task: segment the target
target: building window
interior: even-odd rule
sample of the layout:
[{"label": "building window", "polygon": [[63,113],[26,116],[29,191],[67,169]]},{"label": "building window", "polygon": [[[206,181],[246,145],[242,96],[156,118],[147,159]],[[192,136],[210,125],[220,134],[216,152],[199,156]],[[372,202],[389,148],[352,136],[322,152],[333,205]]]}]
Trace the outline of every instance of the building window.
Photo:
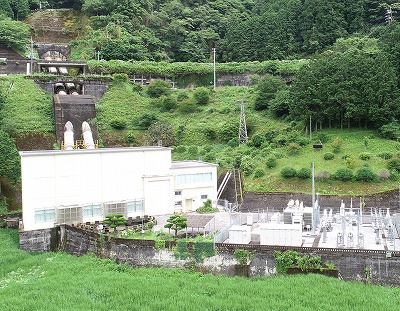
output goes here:
[{"label": "building window", "polygon": [[181,207],[182,205],[182,201],[175,201],[175,206],[177,207]]},{"label": "building window", "polygon": [[105,214],[105,215],[114,214],[123,214],[125,217],[127,214],[127,202],[121,202],[117,203],[108,203],[104,204]]},{"label": "building window", "polygon": [[212,174],[211,172],[209,173],[203,173],[189,174],[185,174],[177,175],[177,184],[189,184],[198,183],[211,182],[212,180]]},{"label": "building window", "polygon": [[138,212],[142,212],[143,211],[144,201],[143,199],[135,199],[135,200],[127,202],[127,209],[128,213]]},{"label": "building window", "polygon": [[206,200],[208,197],[208,195],[201,195],[201,199],[204,200]]},{"label": "building window", "polygon": [[182,195],[182,191],[178,190],[180,191],[175,191],[175,196],[181,196]]},{"label": "building window", "polygon": [[54,222],[56,218],[55,215],[55,209],[53,208],[51,209],[46,209],[36,210],[35,213],[35,223],[50,222]]},{"label": "building window", "polygon": [[82,206],[74,206],[70,207],[67,207],[59,208],[57,212],[57,222],[61,224],[63,223],[78,222],[82,222]]},{"label": "building window", "polygon": [[101,216],[103,213],[101,204],[90,204],[92,205],[87,205],[83,207],[83,213],[82,211],[83,217],[88,217]]}]

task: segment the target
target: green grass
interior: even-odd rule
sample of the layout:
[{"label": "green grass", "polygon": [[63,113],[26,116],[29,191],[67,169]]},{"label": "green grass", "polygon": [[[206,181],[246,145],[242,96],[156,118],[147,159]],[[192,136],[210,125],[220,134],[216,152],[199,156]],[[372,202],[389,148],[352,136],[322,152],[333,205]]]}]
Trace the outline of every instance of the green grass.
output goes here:
[{"label": "green grass", "polygon": [[310,275],[248,278],[217,276],[187,271],[162,268],[133,268],[105,259],[99,259],[92,255],[76,257],[62,253],[27,253],[17,249],[18,235],[16,230],[0,229],[0,299],[3,310],[117,310],[267,310],[376,310],[378,305],[381,310],[391,310],[395,306],[400,304],[400,289],[355,282],[346,282],[318,275]]},{"label": "green grass", "polygon": [[[292,167],[298,170],[301,168],[310,168],[313,161],[316,173],[326,171],[333,175],[338,169],[347,167],[344,156],[351,156],[355,160],[352,168],[353,174],[364,165],[368,165],[375,173],[386,168],[387,161],[377,156],[382,152],[389,152],[395,155],[399,153],[398,148],[398,142],[379,138],[374,131],[354,129],[350,130],[330,129],[319,131],[328,137],[328,142],[323,144],[323,149],[319,151],[314,150],[312,144],[302,147],[298,155],[294,156],[289,156],[285,147],[274,150],[279,152],[281,156],[277,160],[278,165],[272,169],[266,168],[262,160],[257,164],[265,168],[266,174],[263,178],[259,179],[246,178],[246,185],[248,190],[257,191],[278,191],[301,192],[311,193],[311,179],[305,180],[301,180],[297,178],[291,178],[285,179],[280,176],[280,172],[283,167]],[[325,194],[347,194],[356,195],[369,194],[394,189],[398,187],[398,180],[387,180],[368,183],[360,182],[342,182],[331,179],[327,181],[316,181],[316,191]],[[333,151],[331,144],[338,137],[342,138],[343,143],[340,152],[336,153],[333,160],[324,160],[324,153]],[[366,151],[370,153],[372,157],[367,161],[359,160],[359,154]],[[369,137],[367,149],[364,144],[365,137]]]},{"label": "green grass", "polygon": [[31,80],[24,79],[24,76],[14,76],[0,77],[0,86],[1,90],[6,96],[6,102],[0,111],[0,128],[10,133],[35,132],[55,132],[51,95],[47,93],[43,90]]}]

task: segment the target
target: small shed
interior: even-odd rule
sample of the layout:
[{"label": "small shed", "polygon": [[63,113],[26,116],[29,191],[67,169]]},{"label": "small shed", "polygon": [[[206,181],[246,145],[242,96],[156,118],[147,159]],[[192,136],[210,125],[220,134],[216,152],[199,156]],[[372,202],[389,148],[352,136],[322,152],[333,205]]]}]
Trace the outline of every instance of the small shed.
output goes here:
[{"label": "small shed", "polygon": [[184,215],[184,216],[187,220],[187,230],[190,229],[193,234],[195,229],[197,229],[198,234],[201,230],[204,235],[207,233],[216,231],[215,230],[215,216],[213,215],[204,215],[192,214]]}]

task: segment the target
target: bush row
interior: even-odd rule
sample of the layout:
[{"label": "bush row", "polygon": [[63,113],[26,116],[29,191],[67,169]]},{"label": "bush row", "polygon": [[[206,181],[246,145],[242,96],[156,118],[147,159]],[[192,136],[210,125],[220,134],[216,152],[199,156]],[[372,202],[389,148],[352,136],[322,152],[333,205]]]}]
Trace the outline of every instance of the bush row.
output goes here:
[{"label": "bush row", "polygon": [[[129,62],[116,60],[102,61],[90,60],[88,64],[90,72],[96,74],[105,74],[124,73],[130,75],[157,75],[170,77],[192,75],[190,74],[204,75],[213,73],[213,63],[203,63],[181,62],[170,63],[166,62],[142,61]],[[308,63],[307,61],[295,60],[285,61],[273,60],[259,62],[242,62],[218,63],[216,69],[218,74],[240,74],[244,73],[265,74],[272,74],[293,75],[297,73],[302,66]]]},{"label": "bush row", "polygon": [[[371,182],[388,179],[389,178],[395,178],[398,176],[395,170],[392,175],[388,169],[383,169],[375,173],[368,166],[364,166],[358,169],[354,175],[353,172],[350,168],[339,168],[332,176],[329,172],[325,171],[315,173],[315,180],[323,180],[334,179],[342,181],[350,181]],[[298,171],[291,167],[284,167],[280,173],[282,177],[286,178],[290,178],[297,177],[302,179],[306,179],[311,177],[311,170],[307,168],[302,168]]]}]

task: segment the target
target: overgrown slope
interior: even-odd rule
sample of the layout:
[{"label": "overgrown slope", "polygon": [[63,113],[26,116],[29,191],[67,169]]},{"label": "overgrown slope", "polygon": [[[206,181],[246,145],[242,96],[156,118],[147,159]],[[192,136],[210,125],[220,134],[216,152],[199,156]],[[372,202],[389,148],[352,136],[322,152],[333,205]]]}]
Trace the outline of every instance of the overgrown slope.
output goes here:
[{"label": "overgrown slope", "polygon": [[[244,177],[246,191],[266,192],[279,191],[311,192],[311,163],[315,162],[316,184],[316,191],[322,193],[363,195],[397,188],[397,170],[387,170],[389,164],[398,154],[399,144],[395,141],[380,138],[375,131],[358,129],[348,130],[329,129],[315,132],[312,142],[301,123],[278,121],[265,111],[256,111],[253,106],[256,90],[252,87],[223,87],[208,91],[210,95],[209,103],[205,105],[193,104],[196,90],[176,90],[163,99],[150,98],[144,89],[136,87],[129,83],[115,83],[97,105],[97,118],[99,131],[104,146],[123,145],[141,145],[150,143],[147,137],[149,126],[156,121],[169,125],[173,128],[174,148],[173,157],[178,160],[197,159],[218,163],[221,169],[240,168]],[[238,139],[240,112],[239,102],[245,101],[245,110],[249,141],[246,145],[239,146]],[[289,168],[295,171],[295,176],[283,177],[282,170]],[[177,103],[165,111],[165,98],[170,98]],[[359,177],[360,171],[372,172],[372,179]],[[351,175],[348,179],[339,174],[343,170]],[[322,141],[322,150],[312,147]]]}]

